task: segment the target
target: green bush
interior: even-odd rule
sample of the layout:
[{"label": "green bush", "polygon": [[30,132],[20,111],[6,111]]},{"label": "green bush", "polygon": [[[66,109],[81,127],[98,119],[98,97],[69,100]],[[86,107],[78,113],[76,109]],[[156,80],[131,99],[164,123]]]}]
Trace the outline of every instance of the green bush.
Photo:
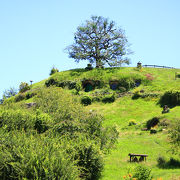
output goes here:
[{"label": "green bush", "polygon": [[4,128],[8,131],[16,130],[20,130],[24,129],[26,131],[30,129],[32,130],[34,125],[34,115],[33,115],[27,111],[23,110],[14,110],[8,109],[10,110],[3,110],[0,114],[0,126]]},{"label": "green bush", "polygon": [[26,99],[29,99],[38,94],[35,92],[30,92],[32,91],[26,93]]},{"label": "green bush", "polygon": [[148,168],[144,166],[140,165],[138,166],[134,169],[133,178],[136,178],[138,180],[152,180],[151,170]]},{"label": "green bush", "polygon": [[160,167],[164,167],[166,163],[166,159],[162,156],[159,156],[157,159],[158,166]]},{"label": "green bush", "polygon": [[136,125],[137,124],[135,120],[133,119],[134,120],[130,120],[128,125],[131,126]]},{"label": "green bush", "polygon": [[56,73],[56,72],[60,72],[59,71],[57,68],[53,67],[50,72],[50,75],[52,75]]},{"label": "green bush", "polygon": [[15,102],[18,102],[23,100],[26,99],[26,95],[23,93],[19,93],[19,94],[15,96]]},{"label": "green bush", "polygon": [[21,93],[25,92],[30,89],[30,86],[27,84],[29,83],[23,82],[22,81],[19,87],[19,92]]},{"label": "green bush", "polygon": [[47,80],[46,81],[45,83],[46,87],[52,86],[53,85],[57,85],[58,83],[57,79],[56,79],[52,77],[53,78],[51,78]]},{"label": "green bush", "polygon": [[[31,135],[27,135],[26,133],[22,132],[18,132],[4,135],[2,131],[0,134],[1,138],[0,147],[0,153],[1,157],[0,166],[0,179],[4,180],[9,179],[15,180],[16,179],[57,179],[72,180],[76,179],[80,176],[80,172],[75,164],[75,161],[72,161],[71,154],[66,154],[61,144],[59,139],[55,138],[52,139],[44,136],[39,137]],[[65,143],[68,144],[68,142]]]},{"label": "green bush", "polygon": [[180,92],[178,91],[168,91],[164,93],[163,96],[162,95],[159,101],[159,104],[163,107],[164,105],[168,105],[170,107],[174,107],[178,105],[180,105]]},{"label": "green bush", "polygon": [[109,94],[111,95],[106,95],[103,97],[102,98],[102,102],[105,103],[111,103],[115,101],[115,97],[114,94]]},{"label": "green bush", "polygon": [[92,102],[92,101],[91,97],[87,96],[83,96],[81,99],[81,104],[85,105],[86,106],[91,104]]},{"label": "green bush", "polygon": [[160,118],[159,117],[155,117],[151,119],[146,122],[146,125],[147,129],[150,129],[155,126],[160,122]]},{"label": "green bush", "polygon": [[35,118],[34,127],[35,131],[36,129],[38,133],[42,133],[49,129],[50,128],[52,123],[51,120],[50,116],[48,114],[44,113],[42,113],[38,110],[37,110]]}]

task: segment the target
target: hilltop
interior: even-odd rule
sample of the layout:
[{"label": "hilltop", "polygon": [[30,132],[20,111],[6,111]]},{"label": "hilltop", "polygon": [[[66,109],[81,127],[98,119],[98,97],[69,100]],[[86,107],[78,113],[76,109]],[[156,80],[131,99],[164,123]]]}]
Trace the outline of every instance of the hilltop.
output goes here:
[{"label": "hilltop", "polygon": [[[140,69],[132,67],[122,67],[120,68],[111,68],[87,70],[83,69],[75,69],[61,72],[57,72],[53,74],[48,78],[32,85],[31,89],[25,92],[17,94],[16,96],[8,99],[3,103],[8,104],[26,104],[36,101],[37,97],[41,96],[41,89],[46,89],[50,88],[55,89],[59,88],[62,92],[69,93],[76,98],[76,102],[83,105],[83,109],[88,112],[96,112],[105,118],[102,123],[103,128],[110,127],[115,127],[118,131],[118,137],[115,148],[111,150],[110,154],[104,154],[104,161],[105,164],[101,179],[106,180],[121,179],[130,172],[133,172],[133,168],[137,166],[138,163],[130,163],[128,153],[147,154],[147,162],[142,162],[140,163],[152,169],[152,175],[156,178],[162,178],[164,180],[173,178],[177,180],[180,176],[179,169],[179,156],[175,155],[170,152],[171,146],[168,137],[168,133],[169,127],[179,118],[180,120],[180,108],[177,102],[177,106],[169,104],[170,109],[169,113],[162,114],[163,106],[163,97],[166,92],[180,92],[180,79],[179,77],[180,69],[144,68]],[[166,166],[162,167],[159,165],[157,159],[162,158],[167,162]],[[168,163],[172,158],[177,163]],[[151,123],[155,120],[157,121],[155,124]],[[69,98],[65,94],[64,98]]]}]

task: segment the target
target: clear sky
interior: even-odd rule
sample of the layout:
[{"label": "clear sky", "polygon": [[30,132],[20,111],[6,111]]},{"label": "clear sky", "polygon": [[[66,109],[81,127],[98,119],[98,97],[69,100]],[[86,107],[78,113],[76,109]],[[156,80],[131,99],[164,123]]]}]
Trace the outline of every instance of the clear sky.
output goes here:
[{"label": "clear sky", "polygon": [[93,15],[101,16],[115,21],[117,26],[125,30],[129,43],[131,43],[131,50],[135,52],[131,57],[131,66],[135,66],[139,60],[144,64],[153,64],[171,66],[180,68],[180,7],[180,0],[0,0],[0,99],[4,90],[13,87],[17,89],[21,82],[29,82],[30,79],[36,82],[49,77],[49,72],[53,65],[57,67],[61,71],[76,68],[86,67],[87,62],[75,63],[73,59],[68,58],[68,54],[63,51],[65,47],[73,43],[74,34],[78,26],[85,22]]}]

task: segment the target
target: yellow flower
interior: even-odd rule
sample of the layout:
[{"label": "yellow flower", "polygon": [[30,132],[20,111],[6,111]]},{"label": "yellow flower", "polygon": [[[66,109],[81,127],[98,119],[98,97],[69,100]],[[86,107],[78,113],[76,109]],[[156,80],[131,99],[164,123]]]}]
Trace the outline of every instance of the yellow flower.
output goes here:
[{"label": "yellow flower", "polygon": [[126,176],[123,176],[124,179],[126,179]]},{"label": "yellow flower", "polygon": [[132,174],[129,174],[129,177],[132,177]]},{"label": "yellow flower", "polygon": [[134,180],[136,180],[136,178],[131,179]]}]

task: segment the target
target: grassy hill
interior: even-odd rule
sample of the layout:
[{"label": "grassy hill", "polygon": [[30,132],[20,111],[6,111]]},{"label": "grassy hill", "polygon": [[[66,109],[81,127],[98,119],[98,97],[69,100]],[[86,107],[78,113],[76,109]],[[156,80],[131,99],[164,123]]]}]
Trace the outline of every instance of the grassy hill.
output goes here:
[{"label": "grassy hill", "polygon": [[[87,111],[94,112],[96,111],[104,117],[103,127],[115,126],[119,132],[118,139],[116,146],[110,153],[104,156],[104,162],[105,164],[101,179],[104,180],[114,180],[125,179],[125,176],[129,173],[133,173],[133,169],[139,164],[142,164],[152,169],[152,174],[155,179],[162,178],[163,180],[176,179],[180,179],[180,156],[171,153],[171,147],[168,136],[168,132],[169,128],[173,122],[180,118],[180,106],[176,106],[170,109],[169,113],[162,114],[162,108],[159,101],[165,92],[170,91],[180,91],[180,78],[175,78],[175,73],[180,71],[179,69],[163,69],[147,68],[139,69],[131,67],[132,68],[116,68],[96,69],[89,71],[82,69],[76,69],[62,72],[58,72],[52,75],[47,79],[35,84],[33,84],[30,90],[21,94],[23,97],[20,101],[16,101],[17,96],[12,98],[11,102],[24,103],[34,102],[34,98],[38,95],[40,89],[48,87],[52,85],[63,88],[64,90],[69,92],[78,99],[79,103],[83,97],[88,97],[92,102],[87,106],[82,107]],[[146,162],[136,163],[130,163],[128,153],[147,154],[148,156]],[[146,130],[148,121],[152,120],[154,118],[158,118],[159,123]],[[167,163],[162,167],[158,165],[157,158],[163,157]],[[111,101],[112,96],[115,98],[113,102],[103,101],[104,96]],[[175,161],[174,164],[169,162],[172,157]],[[34,94],[27,99],[27,94]],[[86,89],[87,84],[92,87]],[[154,131],[156,133],[150,133]]]}]

